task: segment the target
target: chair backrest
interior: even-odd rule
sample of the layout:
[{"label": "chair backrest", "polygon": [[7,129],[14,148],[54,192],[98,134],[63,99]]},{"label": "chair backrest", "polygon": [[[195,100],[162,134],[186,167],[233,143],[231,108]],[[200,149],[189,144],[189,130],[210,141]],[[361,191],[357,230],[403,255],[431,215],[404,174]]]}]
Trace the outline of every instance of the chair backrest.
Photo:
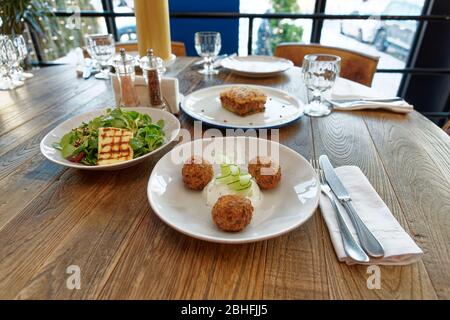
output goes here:
[{"label": "chair backrest", "polygon": [[[186,51],[185,46],[183,42],[172,41],[171,43],[171,47],[172,53],[176,55],[177,56],[186,56]],[[116,52],[119,52],[120,48],[124,48],[126,51],[133,52],[137,52],[138,50],[137,42],[124,42],[122,43],[116,43]]]},{"label": "chair backrest", "polygon": [[446,124],[443,126],[443,130],[450,136],[450,120],[448,120]]},{"label": "chair backrest", "polygon": [[324,46],[317,44],[282,43],[276,47],[274,55],[280,57],[290,60],[297,66],[302,66],[304,56],[310,54],[333,54],[341,57],[341,77],[352,80],[367,86],[371,86],[374,74],[375,74],[379,58],[351,50],[335,47]]},{"label": "chair backrest", "polygon": [[185,45],[183,42],[173,41],[171,43],[171,47],[172,53],[176,56],[186,56],[186,50]]}]

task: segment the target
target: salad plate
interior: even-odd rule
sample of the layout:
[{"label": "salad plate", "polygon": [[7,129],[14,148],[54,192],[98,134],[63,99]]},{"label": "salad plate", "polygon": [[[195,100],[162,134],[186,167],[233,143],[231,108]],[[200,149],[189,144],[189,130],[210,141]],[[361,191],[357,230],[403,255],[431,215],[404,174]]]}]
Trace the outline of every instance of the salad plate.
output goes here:
[{"label": "salad plate", "polygon": [[[147,190],[148,198],[153,211],[167,224],[178,231],[195,238],[218,243],[243,243],[263,240],[279,236],[296,228],[307,221],[313,214],[318,204],[319,198],[319,186],[316,174],[307,160],[293,150],[274,141],[252,137],[242,137],[232,137],[199,139],[179,145],[163,156],[155,166],[149,180]],[[250,222],[244,230],[237,232],[230,232],[222,231],[213,221],[211,205],[207,204],[207,187],[201,191],[197,191],[187,188],[183,181],[182,172],[184,161],[192,155],[200,156],[212,164],[217,175],[220,165],[213,160],[224,155],[240,166],[242,171],[246,170],[247,164],[255,149],[249,146],[257,146],[258,157],[261,153],[267,153],[280,164],[281,172],[281,179],[276,188],[269,190],[261,190],[262,194],[261,201],[255,208]]]},{"label": "salad plate", "polygon": [[293,66],[292,61],[282,58],[270,56],[265,56],[249,55],[251,56],[239,57],[229,57],[222,60],[221,63],[222,67],[226,68],[235,73],[242,76],[259,78],[268,77],[274,76],[284,72]]},{"label": "salad plate", "polygon": [[[173,115],[165,111],[159,109],[146,107],[130,107],[119,109],[115,108],[99,110],[85,113],[73,117],[61,123],[47,134],[42,140],[40,144],[41,153],[52,162],[68,167],[86,170],[113,170],[126,168],[137,164],[150,157],[155,153],[168,145],[175,140],[179,133],[180,127],[180,121]],[[148,126],[156,127],[161,124],[160,132],[160,136],[155,135],[156,137],[155,141],[148,141],[155,144],[150,148],[144,148],[134,151],[134,158],[129,160],[115,163],[99,165],[88,162],[96,159],[84,159],[85,163],[69,161],[70,157],[64,157],[62,151],[64,146],[63,137],[77,128],[84,126],[88,127],[86,130],[89,132],[89,124],[96,118],[107,115],[110,111],[114,111],[111,117],[111,121],[115,121],[115,112],[133,112],[134,115],[145,118],[149,125]],[[114,127],[114,125],[109,124],[108,127]],[[118,114],[118,118],[122,115]]]},{"label": "salad plate", "polygon": [[180,105],[183,111],[193,118],[215,127],[226,128],[256,129],[269,128],[276,128],[285,126],[297,120],[303,115],[304,109],[303,103],[298,99],[285,91],[271,87],[254,85],[245,85],[245,87],[254,88],[263,92],[267,97],[264,112],[261,112],[244,116],[240,116],[222,107],[220,97],[220,93],[232,87],[236,87],[240,85],[219,85],[198,90],[186,96]]}]

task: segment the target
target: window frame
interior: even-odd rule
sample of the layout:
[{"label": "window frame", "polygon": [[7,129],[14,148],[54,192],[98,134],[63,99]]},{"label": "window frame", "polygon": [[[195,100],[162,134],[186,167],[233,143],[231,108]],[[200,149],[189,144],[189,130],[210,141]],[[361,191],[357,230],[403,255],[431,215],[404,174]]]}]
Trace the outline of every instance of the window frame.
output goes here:
[{"label": "window frame", "polygon": [[[314,12],[310,14],[284,13],[267,13],[259,14],[228,12],[170,12],[170,18],[185,19],[191,18],[198,19],[248,19],[249,23],[249,29],[247,45],[248,52],[252,52],[253,38],[253,26],[255,18],[270,19],[311,19],[313,24],[310,41],[312,43],[320,43],[324,20],[365,20],[371,18],[371,15],[337,14],[326,14],[325,11],[327,0],[316,0],[315,5]],[[404,68],[399,69],[385,68],[377,69],[376,73],[399,73],[403,75],[400,84],[398,92],[400,96],[404,93],[407,82],[405,75],[419,74],[436,75],[450,75],[450,69],[446,68],[421,68],[413,67],[418,49],[418,45],[428,22],[435,21],[450,23],[450,15],[435,15],[429,14],[429,9],[433,0],[425,0],[421,14],[412,16],[406,15],[383,15],[377,16],[377,19],[384,20],[410,20],[419,22],[409,54]],[[103,11],[80,11],[80,17],[103,17],[106,23],[108,32],[114,35],[115,40],[119,42],[116,21],[116,17],[133,17],[135,13],[128,13],[114,12],[113,0],[102,0]],[[55,17],[66,17],[72,15],[64,11],[54,11]],[[46,62],[40,61],[38,63],[43,65]],[[37,54],[38,59],[41,56]]]}]

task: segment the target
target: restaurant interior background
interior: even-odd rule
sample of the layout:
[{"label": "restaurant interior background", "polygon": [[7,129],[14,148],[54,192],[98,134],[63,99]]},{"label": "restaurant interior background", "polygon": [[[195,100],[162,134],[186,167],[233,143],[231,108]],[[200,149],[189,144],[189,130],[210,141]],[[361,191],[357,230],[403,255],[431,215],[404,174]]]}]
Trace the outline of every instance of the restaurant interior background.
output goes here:
[{"label": "restaurant interior background", "polygon": [[[289,41],[307,43],[314,43],[349,48],[380,57],[378,68],[372,86],[389,95],[399,95],[413,104],[415,108],[440,126],[450,117],[450,22],[442,18],[450,13],[450,1],[446,0],[241,0],[216,1],[195,0],[170,0],[171,28],[172,41],[181,41],[185,44],[188,55],[196,56],[193,39],[196,30],[218,30],[222,36],[222,53],[257,54],[271,55],[276,44]],[[47,7],[55,14],[50,18],[44,17],[29,22],[33,28],[27,28],[28,44],[33,65],[44,66],[65,63],[76,63],[75,47],[84,46],[84,35],[95,33],[112,33],[118,42],[136,41],[136,28],[133,0],[49,0],[30,2],[37,7]],[[81,29],[72,25],[74,13],[78,14],[76,7],[80,9]],[[37,36],[28,30],[37,28],[46,36]]]}]

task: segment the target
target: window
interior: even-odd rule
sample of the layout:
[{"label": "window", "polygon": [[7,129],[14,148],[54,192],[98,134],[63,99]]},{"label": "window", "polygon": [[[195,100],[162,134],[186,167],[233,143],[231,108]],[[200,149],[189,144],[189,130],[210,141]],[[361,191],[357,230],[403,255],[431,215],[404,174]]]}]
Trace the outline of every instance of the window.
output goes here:
[{"label": "window", "polygon": [[88,11],[103,11],[102,1],[100,0],[49,0],[51,1],[47,1],[50,6],[51,7],[56,10],[60,11],[64,11],[71,6],[76,6],[80,7],[81,10]]},{"label": "window", "polygon": [[[295,42],[308,43],[311,37],[312,23],[312,19],[265,19],[257,18],[253,20],[252,48],[252,52],[247,52],[247,36],[249,32],[249,22],[245,19],[241,19],[239,31],[239,55],[251,54],[264,55],[271,55],[276,45],[281,42]],[[282,1],[272,0],[240,0],[240,13],[301,13],[305,14],[314,12],[315,0]]]},{"label": "window", "polygon": [[[48,22],[44,28],[44,37],[35,37],[37,50],[39,50],[40,56],[43,61],[54,61],[60,63],[70,62],[74,60],[74,48],[80,47],[84,46],[84,38],[86,34],[99,33],[107,33],[107,26],[104,17],[81,17],[77,19],[70,17],[58,16],[48,18]],[[47,2],[54,12],[63,12],[71,14],[75,12],[73,8],[79,7],[81,11],[103,11],[102,0],[68,1],[52,0]],[[31,38],[27,41],[31,42]]]},{"label": "window", "polygon": [[[169,0],[172,8],[184,7],[204,17],[193,16],[180,12],[173,21],[183,21],[179,25],[188,24],[192,27],[201,20],[208,21],[216,27],[223,22],[222,31],[234,34],[228,40],[239,54],[271,54],[276,43],[283,41],[293,41],[306,43],[317,42],[326,45],[343,47],[379,56],[379,72],[375,75],[373,86],[388,94],[396,95],[399,87],[405,74],[414,73],[423,73],[423,70],[411,69],[408,64],[410,53],[414,50],[413,45],[420,25],[418,20],[446,22],[449,17],[441,16],[422,16],[424,6],[430,4],[431,0],[242,0],[231,0],[220,4],[236,3],[239,5],[217,6],[219,2],[210,2],[198,0],[187,3],[183,0]],[[134,0],[51,0],[47,2],[54,8],[56,17],[49,29],[45,40],[39,39],[34,45],[38,51],[35,57],[45,61],[49,60],[66,61],[71,59],[61,57],[70,56],[71,49],[83,44],[85,34],[101,32],[113,33],[117,41],[136,41],[136,25],[134,15]],[[82,24],[79,29],[63,30],[69,15],[66,10],[77,3],[81,9]],[[401,18],[397,20],[378,17],[387,15],[412,16],[411,20]],[[191,37],[185,38],[188,54],[195,55],[195,50],[191,48]],[[225,26],[224,21],[239,21],[238,29]],[[216,11],[216,15],[208,15],[209,7],[221,8]],[[279,18],[264,18],[267,13],[278,13]],[[332,15],[350,15],[348,19]],[[195,2],[200,9],[190,9]],[[362,19],[354,18],[363,15]],[[226,15],[221,17],[221,11]]]},{"label": "window", "polygon": [[[391,20],[381,20],[377,17],[381,15],[420,15],[424,4],[425,0],[351,0],[347,1],[327,0],[325,14],[340,14],[369,15],[371,19],[359,20],[325,20],[321,35],[321,44],[347,48],[380,57],[378,69],[404,69],[411,50],[414,38],[418,25],[417,21],[403,20],[399,21]],[[402,78],[402,74],[376,74],[372,86],[392,96],[396,96]]]},{"label": "window", "polygon": [[[118,41],[122,42],[135,41],[137,40],[136,31],[136,21],[135,17],[115,17],[115,23],[117,30],[117,35]],[[134,13],[134,0],[113,0],[113,8],[114,12],[119,13]]]}]

